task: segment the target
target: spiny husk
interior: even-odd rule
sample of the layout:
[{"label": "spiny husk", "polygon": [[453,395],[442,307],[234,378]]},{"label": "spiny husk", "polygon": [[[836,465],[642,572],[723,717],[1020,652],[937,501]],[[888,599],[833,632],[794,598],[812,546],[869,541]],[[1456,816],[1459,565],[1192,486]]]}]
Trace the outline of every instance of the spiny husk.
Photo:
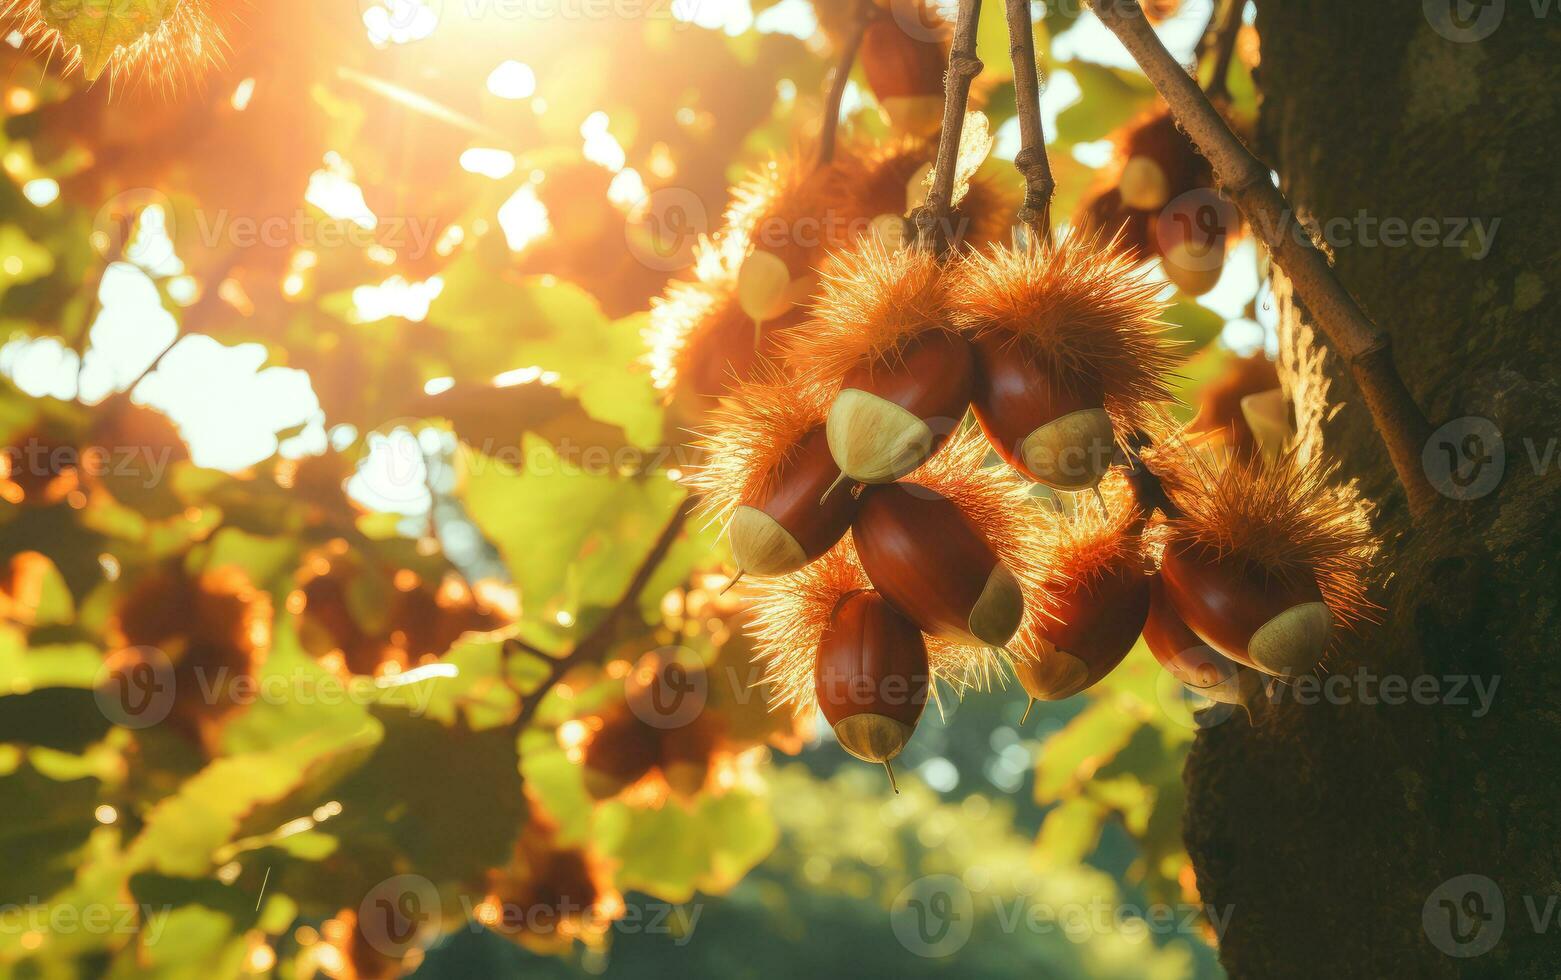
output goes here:
[{"label": "spiny husk", "polygon": [[786,261],[794,276],[817,265],[827,251],[846,247],[857,237],[866,233],[871,215],[864,214],[858,195],[862,182],[861,164],[852,154],[839,151],[828,165],[815,166],[815,151],[800,148],[784,158],[775,159],[753,171],[732,188],[732,198],[724,216],[724,227],[716,239],[733,272],[753,250],[771,251]]},{"label": "spiny husk", "polygon": [[701,511],[713,521],[725,525],[740,504],[762,497],[778,465],[794,452],[808,430],[823,424],[829,409],[829,394],[819,386],[787,376],[770,364],[758,370],[755,379],[734,388],[726,401],[709,416],[708,426],[702,434],[703,463],[685,481],[701,495]]},{"label": "spiny husk", "polygon": [[[911,203],[910,182],[921,168],[934,162],[937,146],[936,138],[905,137],[869,148],[865,147],[856,150],[862,159],[863,181],[860,194],[865,212],[873,216],[889,213],[905,215]],[[1008,242],[1023,195],[1017,185],[1004,183],[983,169],[971,178],[967,194],[953,210],[950,219],[961,232],[957,239],[971,247],[982,248]]]},{"label": "spiny husk", "polygon": [[1272,463],[1222,454],[1210,455],[1173,442],[1144,453],[1145,459],[1182,515],[1165,525],[1166,544],[1191,543],[1206,546],[1219,555],[1252,562],[1269,574],[1290,581],[1315,580],[1337,622],[1349,629],[1376,620],[1381,609],[1368,598],[1367,578],[1380,546],[1370,526],[1368,507],[1353,482],[1336,484],[1337,469],[1316,457],[1303,460],[1292,451]]},{"label": "spiny husk", "polygon": [[1161,318],[1166,307],[1155,298],[1163,286],[1134,269],[1134,261],[1096,236],[1071,234],[1050,250],[999,248],[988,254],[969,254],[950,273],[949,293],[956,323],[978,337],[992,334],[1016,344],[1024,338],[1041,368],[1058,375],[1091,378],[1100,382],[1108,412],[1120,433],[1146,426],[1153,405],[1173,400],[1168,376],[1182,359]]},{"label": "spiny husk", "polygon": [[[1124,568],[1142,568],[1145,564],[1142,532],[1145,518],[1121,469],[1112,469],[1098,486],[1099,499],[1092,494],[1068,494],[1068,503],[1060,502],[1044,511],[1038,536],[1047,559],[1040,587],[1050,596],[1080,587],[1086,588],[1106,575]],[[1041,619],[1027,617],[1011,645],[1015,657],[1037,660],[1047,657],[1053,647],[1040,631]]]},{"label": "spiny husk", "polygon": [[649,349],[645,359],[650,366],[654,385],[662,391],[670,391],[676,386],[680,377],[688,373],[690,355],[704,347],[710,338],[721,336],[744,324],[752,335],[752,323],[739,308],[735,293],[735,274],[729,272],[718,250],[708,242],[702,242],[696,252],[696,278],[692,280],[670,280],[662,295],[652,301],[647,326],[642,333]]},{"label": "spiny husk", "polygon": [[921,333],[934,330],[954,331],[948,316],[947,281],[943,264],[928,252],[917,249],[890,250],[869,239],[830,263],[822,280],[822,291],[807,322],[784,339],[785,358],[802,376],[816,378],[822,384],[835,384],[852,368],[870,360],[897,361],[902,348]]},{"label": "spiny husk", "polygon": [[[224,60],[227,42],[217,16],[238,5],[230,0],[179,0],[171,14],[153,30],[114,50],[101,65],[98,73],[107,74],[115,85],[122,81],[159,88],[168,94]],[[0,0],[0,20],[24,38],[24,43],[48,59],[61,58],[67,71],[88,71],[93,67],[79,44],[70,42],[45,15],[47,0]],[[123,14],[105,12],[104,17]]]},{"label": "spiny husk", "polygon": [[1144,522],[1144,515],[1123,472],[1118,468],[1110,471],[1098,485],[1099,495],[1073,494],[1072,506],[1054,508],[1046,517],[1045,534],[1052,547],[1055,570],[1054,586],[1058,588],[1079,584],[1086,585],[1125,565],[1141,566],[1143,562],[1140,540]]},{"label": "spiny husk", "polygon": [[727,249],[706,239],[696,250],[695,280],[670,280],[661,296],[652,301],[648,324],[642,333],[648,349],[645,356],[655,387],[672,399],[707,399],[701,408],[707,410],[735,384],[753,375],[771,358],[779,356],[779,335],[800,319],[800,312],[758,325],[742,309],[736,293],[736,274]]}]

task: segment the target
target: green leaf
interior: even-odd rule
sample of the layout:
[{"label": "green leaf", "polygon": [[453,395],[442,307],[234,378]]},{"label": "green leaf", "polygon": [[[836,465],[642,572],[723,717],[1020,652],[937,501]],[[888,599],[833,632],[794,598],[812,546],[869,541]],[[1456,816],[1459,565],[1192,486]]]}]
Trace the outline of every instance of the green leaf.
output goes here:
[{"label": "green leaf", "polygon": [[345,841],[388,840],[424,875],[437,880],[470,878],[507,861],[526,813],[515,738],[505,727],[477,733],[384,709],[377,714],[385,727],[385,740],[368,763],[333,792],[343,814],[326,827]]},{"label": "green leaf", "polygon": [[142,831],[129,847],[129,867],[179,876],[201,876],[210,872],[220,848],[237,838],[245,821],[267,804],[277,804],[303,786],[316,784],[315,773],[332,771],[345,759],[362,759],[365,749],[380,738],[376,727],[366,726],[346,738],[315,735],[285,748],[218,759],[183,784],[177,793],[151,808]]},{"label": "green leaf", "polygon": [[48,248],[32,240],[19,226],[8,223],[0,226],[0,298],[13,286],[28,283],[49,275],[55,268],[54,258]]},{"label": "green leaf", "polygon": [[78,854],[97,823],[93,814],[101,798],[101,787],[97,779],[80,779],[58,783],[27,765],[0,779],[0,851],[7,855],[4,875],[0,875],[0,904],[33,902],[52,894],[72,881],[79,861]]},{"label": "green leaf", "polygon": [[547,275],[510,280],[484,265],[477,252],[467,252],[444,273],[445,287],[431,307],[428,320],[449,332],[451,368],[457,381],[487,379],[507,370],[534,368],[558,374],[557,387],[575,396],[594,419],[621,427],[635,445],[650,446],[661,437],[662,413],[643,358],[647,350],[642,335],[646,313],[610,321],[593,296],[576,285]]},{"label": "green leaf", "polygon": [[640,890],[669,902],[688,902],[697,890],[714,893],[727,891],[771,851],[778,839],[778,831],[765,800],[735,790],[719,797],[700,797],[691,810],[673,802],[656,809],[637,809],[621,803],[608,804],[598,811],[596,830],[603,851],[620,861],[616,877],[619,888]]},{"label": "green leaf", "polygon": [[1190,300],[1182,299],[1170,305],[1162,317],[1171,327],[1168,337],[1183,344],[1182,353],[1186,356],[1190,356],[1207,345],[1220,335],[1225,325],[1223,317],[1208,308]]},{"label": "green leaf", "polygon": [[1044,745],[1036,773],[1035,796],[1038,803],[1051,803],[1073,794],[1079,785],[1091,778],[1098,768],[1115,756],[1142,724],[1141,719],[1108,701],[1096,701],[1068,722],[1064,728],[1049,738]]},{"label": "green leaf", "polygon": [[1084,797],[1075,797],[1063,801],[1046,815],[1037,843],[1037,856],[1046,867],[1069,867],[1078,865],[1093,852],[1099,841],[1102,823],[1107,813],[1106,809],[1094,800]]},{"label": "green leaf", "polygon": [[1071,60],[1055,66],[1067,71],[1075,77],[1082,92],[1081,99],[1060,112],[1057,118],[1057,140],[1063,145],[1100,140],[1109,136],[1118,128],[1151,105],[1155,97],[1154,89],[1141,74],[1081,60]]},{"label": "green leaf", "polygon": [[471,518],[500,552],[519,591],[528,616],[566,623],[578,621],[583,610],[610,605],[626,587],[638,560],[632,556],[647,550],[685,493],[665,476],[631,479],[598,472],[561,458],[545,441],[530,435],[524,440],[525,464],[520,471],[475,453],[467,453],[462,499]]},{"label": "green leaf", "polygon": [[157,30],[175,11],[178,0],[51,0],[42,5],[43,17],[48,25],[59,31],[68,47],[78,47],[84,73],[89,80],[97,79],[118,51]]}]

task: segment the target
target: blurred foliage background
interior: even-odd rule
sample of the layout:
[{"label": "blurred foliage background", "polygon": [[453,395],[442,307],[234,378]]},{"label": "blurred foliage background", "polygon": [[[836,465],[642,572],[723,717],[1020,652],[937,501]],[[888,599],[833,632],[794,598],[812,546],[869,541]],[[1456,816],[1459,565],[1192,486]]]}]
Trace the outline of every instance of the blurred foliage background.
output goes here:
[{"label": "blurred foliage background", "polygon": [[[1189,977],[1215,974],[1212,938],[1179,837],[1182,757],[1199,720],[1144,649],[1089,694],[1024,713],[1017,688],[973,695],[923,723],[903,759],[900,796],[835,746],[826,726],[769,715],[752,689],[740,591],[724,596],[723,544],[698,525],[657,547],[680,505],[685,419],[670,417],[646,365],[646,312],[669,278],[686,275],[693,238],[717,229],[731,182],[816,136],[836,47],[825,30],[834,0],[714,0],[566,5],[274,0],[232,12],[221,64],[168,87],[127,72],[92,83],[9,37],[0,105],[0,425],[8,445],[0,511],[0,965],[14,976],[364,976],[794,974]],[[1043,106],[1065,217],[1111,168],[1117,130],[1153,106],[1152,90],[1093,17],[1059,3],[1035,7],[1045,80]],[[616,716],[640,656],[675,646],[704,667],[712,726],[690,744],[657,743],[662,778],[603,788],[581,760]],[[1255,248],[1233,246],[1217,287],[1197,299],[1167,286],[1175,328],[1189,344],[1183,400],[1273,340]],[[982,19],[979,100],[997,138],[987,171],[1016,188],[1012,81],[999,3]],[[902,929],[929,879],[969,907],[967,939],[929,948]],[[844,93],[843,126],[850,141],[888,140],[894,129],[858,65]],[[1162,35],[1189,62],[1213,4],[1166,4]],[[1231,76],[1234,114],[1255,113],[1247,51]],[[507,906],[557,913],[513,922]],[[556,661],[585,641],[593,656]]]}]

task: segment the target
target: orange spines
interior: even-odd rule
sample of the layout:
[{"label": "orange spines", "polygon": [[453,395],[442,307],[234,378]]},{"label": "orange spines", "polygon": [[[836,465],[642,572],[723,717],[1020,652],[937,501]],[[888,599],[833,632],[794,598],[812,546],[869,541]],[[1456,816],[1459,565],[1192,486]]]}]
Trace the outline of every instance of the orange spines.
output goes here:
[{"label": "orange spines", "polygon": [[802,376],[840,386],[826,423],[830,448],[844,475],[865,483],[889,482],[908,473],[932,454],[963,416],[970,398],[972,367],[969,346],[950,323],[944,269],[939,259],[916,248],[892,252],[869,240],[832,265],[811,321],[788,337],[787,358]]},{"label": "orange spines", "polygon": [[652,304],[645,336],[649,350],[647,357],[655,386],[668,394],[682,420],[697,421],[737,382],[751,377],[780,352],[779,338],[806,315],[806,305],[817,285],[815,270],[831,250],[845,248],[869,230],[869,216],[862,214],[856,194],[862,183],[860,166],[846,153],[822,169],[812,167],[810,154],[800,152],[760,167],[734,188],[722,229],[711,239],[702,239],[695,251],[694,279],[672,281]]},{"label": "orange spines", "polygon": [[772,161],[752,172],[734,188],[718,243],[741,279],[743,266],[756,253],[765,253],[779,260],[793,281],[809,276],[829,251],[844,249],[866,232],[868,215],[862,213],[858,193],[862,183],[861,164],[848,153],[838,153],[832,162],[821,167],[814,166],[812,152],[797,151],[788,157]]},{"label": "orange spines", "polygon": [[106,72],[117,82],[120,78],[168,89],[189,80],[222,59],[227,44],[218,18],[239,5],[218,0],[191,0],[161,5],[165,13],[159,18],[137,7],[93,10],[91,4],[69,7],[40,0],[0,0],[0,15],[33,49],[47,56],[61,56],[69,70],[80,69],[88,80],[95,80]]},{"label": "orange spines", "polygon": [[273,609],[269,594],[257,589],[237,566],[222,566],[190,577],[174,564],[143,576],[121,601],[111,626],[111,636],[124,647],[154,647],[173,669],[167,681],[173,693],[166,717],[171,726],[210,752],[215,751],[223,720],[247,704],[236,689],[259,671],[270,652]]},{"label": "orange spines", "polygon": [[1051,616],[1040,619],[1015,644],[1018,652],[1041,669],[1021,670],[1019,676],[1031,698],[1051,701],[1070,696],[1095,684],[1120,663],[1136,641],[1144,625],[1150,598],[1141,538],[1144,519],[1125,478],[1116,473],[1101,484],[1101,501],[1083,499],[1070,515],[1054,514],[1047,516],[1047,538],[1053,546],[1053,566],[1048,585]]},{"label": "orange spines", "polygon": [[1366,576],[1377,547],[1364,507],[1352,485],[1333,485],[1334,471],[1316,459],[1302,460],[1289,454],[1274,464],[1235,459],[1220,467],[1185,450],[1158,451],[1147,457],[1179,514],[1166,524],[1166,541],[1161,573],[1168,595],[1182,620],[1215,649],[1236,661],[1279,676],[1311,670],[1323,658],[1335,626],[1350,628],[1373,617],[1375,607],[1366,596]]},{"label": "orange spines", "polygon": [[955,322],[972,335],[980,368],[974,400],[978,420],[1001,455],[1027,476],[1066,490],[1093,486],[1111,462],[1116,433],[1143,427],[1155,405],[1172,399],[1166,375],[1180,360],[1159,319],[1164,307],[1155,298],[1158,286],[1133,270],[1131,259],[1087,236],[1071,235],[1051,250],[1000,249],[966,257],[950,275]]},{"label": "orange spines", "polygon": [[[789,575],[759,580],[748,590],[753,600],[752,633],[772,707],[788,706],[805,715],[817,707],[817,665],[820,643],[838,604],[849,595],[873,589],[848,537],[823,557]],[[999,655],[990,648],[970,646],[924,637],[928,652],[928,669],[932,683],[940,681],[957,691],[986,684],[999,663]],[[929,689],[929,697],[937,698],[935,683]]]},{"label": "orange spines", "polygon": [[[936,141],[928,138],[907,137],[869,149],[860,149],[863,175],[860,196],[864,213],[870,215],[879,232],[886,232],[886,225],[903,240],[915,234],[904,218],[911,208],[924,202],[927,190],[926,177],[931,171],[936,152]],[[1016,185],[1006,185],[979,170],[970,180],[969,190],[950,214],[950,241],[981,249],[1009,241],[1022,196]]]},{"label": "orange spines", "polygon": [[822,555],[843,535],[855,511],[855,500],[849,493],[825,494],[840,474],[828,450],[824,427],[829,395],[818,386],[765,369],[758,380],[738,387],[724,407],[713,413],[703,446],[705,463],[690,476],[689,484],[702,493],[702,509],[728,528],[735,561],[741,571],[767,575],[787,573]]}]

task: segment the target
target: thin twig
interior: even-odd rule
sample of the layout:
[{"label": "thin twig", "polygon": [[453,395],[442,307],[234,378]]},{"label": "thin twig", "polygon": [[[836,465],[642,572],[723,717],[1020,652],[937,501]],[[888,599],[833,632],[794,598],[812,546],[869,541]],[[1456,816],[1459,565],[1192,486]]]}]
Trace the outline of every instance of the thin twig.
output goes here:
[{"label": "thin twig", "polygon": [[1031,240],[1044,249],[1050,242],[1051,204],[1056,185],[1049,163],[1040,110],[1039,78],[1031,14],[1031,0],[1007,0],[1007,14],[1021,147],[1014,159],[1015,166],[1026,181],[1026,192],[1018,217],[1031,229]]},{"label": "thin twig", "polygon": [[1421,465],[1421,454],[1430,432],[1429,424],[1393,364],[1390,337],[1370,320],[1336,276],[1327,259],[1294,217],[1294,209],[1271,179],[1269,169],[1257,160],[1236,137],[1190,75],[1162,45],[1135,0],[1094,0],[1093,6],[1101,22],[1115,34],[1165,100],[1178,123],[1209,162],[1225,194],[1240,209],[1277,264],[1293,283],[1295,292],[1327,339],[1344,356],[1405,491],[1411,513],[1418,518],[1435,509],[1440,501]]},{"label": "thin twig", "polygon": [[1225,7],[1213,41],[1215,56],[1213,72],[1204,89],[1209,98],[1229,101],[1228,79],[1236,42],[1242,23],[1247,0],[1225,0]]},{"label": "thin twig", "polygon": [[827,166],[833,159],[837,142],[843,95],[869,22],[869,11],[858,4],[857,14],[850,32],[845,40],[826,95],[825,110],[820,133],[819,167]]},{"label": "thin twig", "polygon": [[971,83],[983,66],[976,54],[976,42],[981,0],[960,0],[949,63],[945,78],[945,99],[934,181],[924,205],[916,210],[913,216],[918,247],[940,253],[947,247],[953,189],[964,121]]},{"label": "thin twig", "polygon": [[573,667],[602,657],[612,644],[621,621],[634,610],[643,592],[676,542],[697,504],[698,496],[690,494],[681,502],[640,564],[630,582],[612,608],[570,652],[551,661],[548,676],[528,695],[522,699],[519,711],[510,728],[518,734],[528,725],[547,694]]}]

